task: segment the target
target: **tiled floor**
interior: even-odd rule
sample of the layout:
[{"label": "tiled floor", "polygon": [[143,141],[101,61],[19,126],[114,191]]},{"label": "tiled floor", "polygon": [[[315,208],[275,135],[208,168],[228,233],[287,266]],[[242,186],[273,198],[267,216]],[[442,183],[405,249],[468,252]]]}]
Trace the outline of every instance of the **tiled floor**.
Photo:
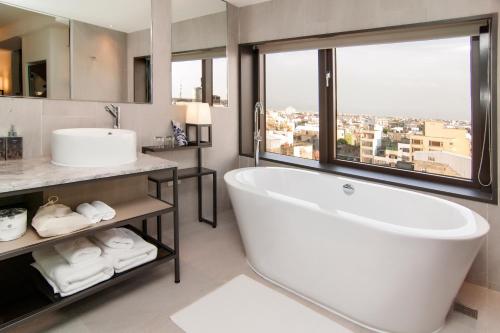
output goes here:
[{"label": "tiled floor", "polygon": [[[349,329],[354,333],[370,332],[361,328],[268,283],[256,275],[247,265],[237,227],[231,212],[226,212],[220,215],[220,226],[215,230],[206,225],[195,222],[181,224],[181,266],[182,270],[181,283],[176,285],[173,281],[173,263],[157,267],[148,274],[114,287],[53,314],[49,314],[18,328],[14,332],[69,332],[73,333],[94,332],[183,332],[168,319],[171,314],[186,306],[239,274],[245,274],[295,299],[330,318]],[[466,283],[459,296],[461,302],[479,309],[479,319],[475,320],[454,312],[448,320],[448,324],[442,332],[450,333],[483,332],[493,333],[500,332],[500,293]],[[164,233],[168,240],[168,229]]]}]

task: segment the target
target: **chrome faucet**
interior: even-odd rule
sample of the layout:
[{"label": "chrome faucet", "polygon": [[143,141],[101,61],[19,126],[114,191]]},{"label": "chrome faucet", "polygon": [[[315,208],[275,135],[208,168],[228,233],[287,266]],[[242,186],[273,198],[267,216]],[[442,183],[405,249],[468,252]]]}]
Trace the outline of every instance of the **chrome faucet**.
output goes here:
[{"label": "chrome faucet", "polygon": [[113,121],[114,123],[113,128],[115,129],[119,129],[121,126],[120,107],[113,104],[108,105],[110,106],[107,105],[104,107],[107,112],[114,118]]},{"label": "chrome faucet", "polygon": [[264,111],[263,106],[261,102],[256,102],[254,110],[254,143],[255,147],[254,151],[255,153],[254,157],[255,163],[255,167],[259,166],[259,163],[260,143],[262,140],[260,129],[259,114],[264,116]]}]

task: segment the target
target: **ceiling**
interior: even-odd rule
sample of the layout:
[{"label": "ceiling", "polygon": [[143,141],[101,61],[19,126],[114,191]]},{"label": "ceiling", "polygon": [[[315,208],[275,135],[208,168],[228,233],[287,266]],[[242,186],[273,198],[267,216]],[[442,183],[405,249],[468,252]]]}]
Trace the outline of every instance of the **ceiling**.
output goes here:
[{"label": "ceiling", "polygon": [[[145,0],[42,0],[0,0],[0,3],[10,4],[21,8],[28,9],[55,16],[72,19],[128,33],[149,28],[151,23],[151,0]],[[222,12],[226,10],[226,6],[223,0],[172,0],[172,21],[176,22],[196,17]],[[21,15],[17,9],[10,9],[11,12],[2,10],[0,13],[0,24],[7,24],[12,21],[17,16],[13,14]],[[227,0],[227,2],[239,7],[265,2],[270,0]]]},{"label": "ceiling", "polygon": [[22,19],[29,18],[30,16],[37,15],[27,11],[14,7],[6,5],[0,4],[0,26],[4,26],[15,22]]},{"label": "ceiling", "polygon": [[172,22],[178,22],[202,16],[223,12],[226,10],[226,2],[230,3],[238,7],[242,7],[272,0],[172,0]]},{"label": "ceiling", "polygon": [[186,20],[202,16],[213,14],[220,12],[224,12],[226,9],[226,5],[224,1],[220,0],[172,0],[172,22],[177,22]]},{"label": "ceiling", "polygon": [[271,1],[272,0],[228,0],[226,1],[238,7],[242,7],[251,5],[259,3]]},{"label": "ceiling", "polygon": [[2,0],[1,2],[36,11],[52,15],[76,20],[128,33],[149,28],[151,24],[151,0],[42,0]]}]

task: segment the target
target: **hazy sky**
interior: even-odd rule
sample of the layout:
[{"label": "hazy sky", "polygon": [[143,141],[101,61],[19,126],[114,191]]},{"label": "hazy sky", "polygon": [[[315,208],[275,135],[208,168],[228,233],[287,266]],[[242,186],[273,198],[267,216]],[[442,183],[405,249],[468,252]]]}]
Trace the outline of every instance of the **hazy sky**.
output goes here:
[{"label": "hazy sky", "polygon": [[301,51],[284,53],[274,53],[266,55],[266,106],[272,108],[283,109],[290,106],[302,111],[318,111],[318,52],[315,50]]},{"label": "hazy sky", "polygon": [[[425,118],[470,120],[470,39],[465,37],[437,40],[373,45],[337,48],[337,93],[339,113],[368,114],[383,116],[411,116]],[[318,109],[317,51],[300,51],[286,54],[270,54],[266,56],[266,95],[268,107],[281,108],[292,106],[299,110],[312,111]]]}]

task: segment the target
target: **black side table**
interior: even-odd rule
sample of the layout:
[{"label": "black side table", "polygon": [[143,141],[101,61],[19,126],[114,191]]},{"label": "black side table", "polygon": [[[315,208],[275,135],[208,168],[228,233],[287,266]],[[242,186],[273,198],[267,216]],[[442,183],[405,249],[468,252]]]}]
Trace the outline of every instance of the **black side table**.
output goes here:
[{"label": "black side table", "polygon": [[[142,147],[142,153],[153,152],[163,152],[183,150],[193,149],[197,149],[197,167],[178,169],[178,179],[197,178],[198,206],[198,218],[199,222],[207,223],[216,229],[217,224],[217,172],[214,170],[202,167],[202,148],[211,147],[209,146],[205,146],[190,145],[186,146],[162,147],[148,146]],[[202,177],[212,175],[213,181],[212,189],[213,193],[213,198],[212,202],[213,206],[213,221],[203,217],[203,207],[202,198],[203,190]],[[163,183],[167,183],[173,180],[173,174],[170,171],[154,173],[148,176],[148,180],[156,184],[156,197],[161,199],[161,187]],[[161,233],[161,216],[157,216],[157,228],[159,228]]]}]

